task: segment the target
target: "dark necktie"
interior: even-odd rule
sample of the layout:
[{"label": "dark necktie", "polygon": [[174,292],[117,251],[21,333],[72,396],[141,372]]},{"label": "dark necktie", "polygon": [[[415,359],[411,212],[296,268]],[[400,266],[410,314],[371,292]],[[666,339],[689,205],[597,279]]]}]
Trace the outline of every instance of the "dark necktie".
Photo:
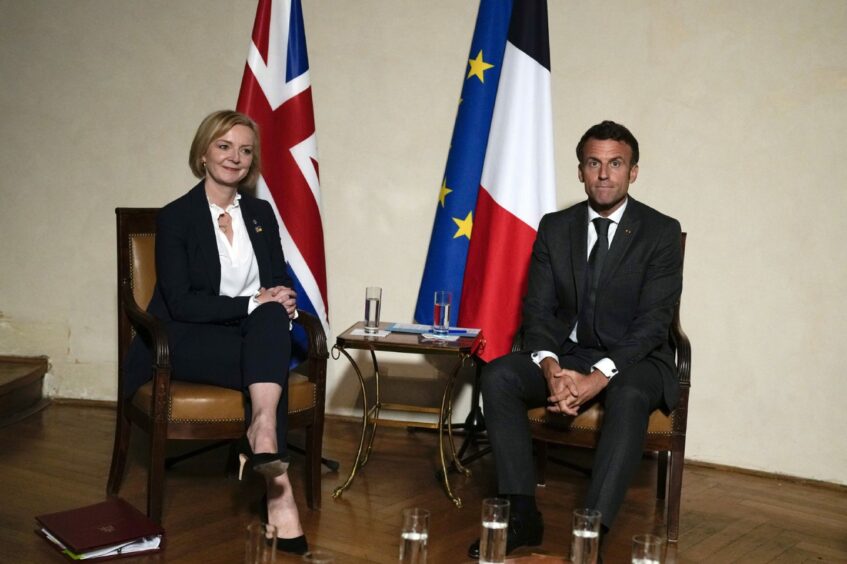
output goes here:
[{"label": "dark necktie", "polygon": [[596,294],[598,282],[605,258],[608,252],[609,243],[608,238],[608,230],[612,221],[605,218],[595,218],[593,221],[598,238],[589,256],[586,278],[586,297],[579,313],[577,333],[578,344],[589,347],[598,347],[602,345],[596,334],[594,325]]}]

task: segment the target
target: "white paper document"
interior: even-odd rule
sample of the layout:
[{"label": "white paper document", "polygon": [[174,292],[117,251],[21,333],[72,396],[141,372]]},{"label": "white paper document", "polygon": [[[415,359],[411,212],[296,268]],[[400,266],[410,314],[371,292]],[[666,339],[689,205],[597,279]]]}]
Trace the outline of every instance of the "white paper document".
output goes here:
[{"label": "white paper document", "polygon": [[82,553],[74,553],[69,549],[60,541],[51,534],[46,529],[42,528],[41,531],[47,539],[57,545],[74,560],[80,560],[100,558],[128,554],[136,552],[153,550],[159,548],[161,541],[161,535],[157,535],[139,539]]}]

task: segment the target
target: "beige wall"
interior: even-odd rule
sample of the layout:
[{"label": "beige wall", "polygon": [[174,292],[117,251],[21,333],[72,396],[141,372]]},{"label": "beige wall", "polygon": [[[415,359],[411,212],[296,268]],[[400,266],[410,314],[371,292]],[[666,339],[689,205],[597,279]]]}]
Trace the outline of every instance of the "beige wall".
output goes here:
[{"label": "beige wall", "polygon": [[[632,194],[679,219],[689,236],[682,321],[693,342],[693,385],[687,454],[690,458],[847,484],[843,363],[836,353],[847,337],[845,314],[847,170],[843,147],[847,130],[847,5],[842,0],[794,2],[550,1],[550,21],[558,195],[562,207],[581,198],[572,147],[586,127],[606,117],[630,125],[642,143],[641,173]],[[185,162],[194,127],[207,112],[235,104],[254,16],[255,0],[114,1],[110,0],[0,0],[0,139],[0,354],[48,354],[53,364],[47,388],[55,396],[113,400],[116,388],[114,206],[159,206],[184,192],[193,182]],[[477,7],[472,0],[304,0],[319,141],[333,335],[360,317],[363,287],[374,283],[384,286],[384,319],[410,320],[415,300]],[[358,396],[353,375],[342,361],[329,361],[329,410],[354,413]],[[426,362],[412,362],[412,373],[424,374]],[[393,373],[411,359],[395,359]],[[468,406],[464,391],[458,413]]]}]

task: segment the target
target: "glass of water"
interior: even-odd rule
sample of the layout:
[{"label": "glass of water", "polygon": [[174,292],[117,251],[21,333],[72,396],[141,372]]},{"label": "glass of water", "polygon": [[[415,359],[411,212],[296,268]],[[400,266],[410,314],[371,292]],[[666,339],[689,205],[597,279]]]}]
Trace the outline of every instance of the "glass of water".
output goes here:
[{"label": "glass of water", "polygon": [[488,498],[483,500],[482,506],[479,563],[496,564],[505,562],[507,543],[507,537],[510,507],[510,501],[500,498]]},{"label": "glass of water", "polygon": [[399,562],[402,564],[426,564],[427,560],[427,549],[429,518],[430,514],[428,510],[420,508],[411,508],[403,510],[403,523],[399,553]]},{"label": "glass of water", "polygon": [[436,291],[434,297],[433,333],[440,335],[445,335],[449,333],[450,321],[450,314],[452,295],[451,291]]},{"label": "glass of water", "polygon": [[366,296],[364,318],[364,329],[366,333],[378,333],[379,327],[382,288],[378,287],[366,287]]},{"label": "glass of water", "polygon": [[599,536],[601,521],[601,512],[597,510],[585,508],[573,510],[573,523],[570,559],[573,564],[596,564],[598,559],[599,545]]},{"label": "glass of water", "polygon": [[248,525],[246,530],[245,564],[274,564],[276,556],[276,549],[275,544],[277,533],[277,529],[274,525],[255,522]]},{"label": "glass of water", "polygon": [[334,564],[335,562],[334,556],[329,552],[320,550],[308,551],[302,558],[302,561],[314,564]]},{"label": "glass of water", "polygon": [[663,561],[665,543],[662,537],[652,534],[642,534],[633,536],[632,543],[632,556],[631,560],[632,564],[661,564]]}]

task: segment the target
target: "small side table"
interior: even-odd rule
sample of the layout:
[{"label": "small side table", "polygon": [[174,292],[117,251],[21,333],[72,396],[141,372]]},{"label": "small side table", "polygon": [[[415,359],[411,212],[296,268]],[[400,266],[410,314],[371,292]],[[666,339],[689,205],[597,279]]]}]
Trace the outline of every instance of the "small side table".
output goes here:
[{"label": "small side table", "polygon": [[[362,430],[357,454],[346,481],[332,492],[333,498],[338,498],[352,483],[358,470],[365,466],[371,453],[377,426],[380,422],[387,426],[410,426],[437,429],[442,480],[447,495],[458,508],[462,506],[462,500],[455,496],[450,485],[447,472],[448,460],[460,472],[467,476],[472,473],[460,463],[453,440],[452,417],[452,399],[455,380],[462,366],[473,361],[473,356],[483,341],[480,337],[462,337],[455,341],[429,341],[416,334],[393,332],[384,337],[354,335],[353,331],[364,327],[363,321],[355,324],[339,335],[331,351],[333,358],[337,360],[343,354],[351,364],[359,380],[363,401]],[[380,375],[376,351],[422,354],[451,355],[457,358],[452,370],[448,375],[440,406],[420,406],[408,404],[382,402],[380,390]],[[362,372],[347,350],[366,350],[370,352],[374,372],[375,386],[375,400],[373,404],[369,403]],[[438,414],[438,423],[388,419],[380,418],[380,412],[383,408],[387,410],[415,413]],[[380,329],[385,331],[392,323],[380,323]]]}]

